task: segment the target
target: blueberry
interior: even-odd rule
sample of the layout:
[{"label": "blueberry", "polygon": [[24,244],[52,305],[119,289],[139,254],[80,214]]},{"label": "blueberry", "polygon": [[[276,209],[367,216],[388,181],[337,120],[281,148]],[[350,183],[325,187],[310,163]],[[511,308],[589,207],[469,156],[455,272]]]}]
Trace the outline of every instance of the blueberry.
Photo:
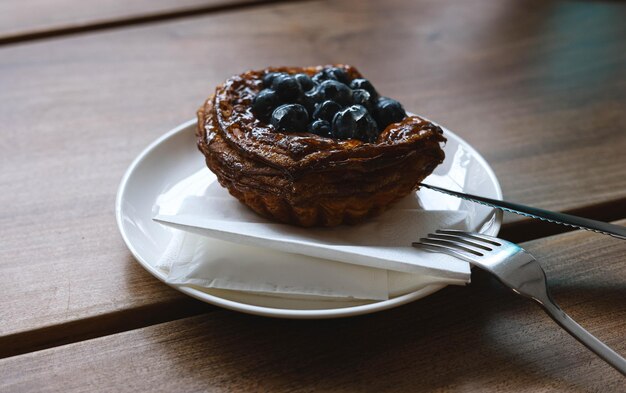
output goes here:
[{"label": "blueberry", "polygon": [[308,126],[308,132],[324,137],[328,138],[332,138],[331,125],[328,121],[322,120],[316,120]]},{"label": "blueberry", "polygon": [[317,73],[312,77],[312,81],[315,83],[313,84],[319,84],[328,79],[327,75],[322,71]]},{"label": "blueberry", "polygon": [[319,89],[323,95],[325,100],[331,100],[337,102],[339,105],[344,106],[350,105],[352,101],[352,92],[350,88],[346,85],[337,81],[333,80],[326,80],[319,85]]},{"label": "blueberry", "polygon": [[335,80],[345,84],[349,84],[350,80],[349,76],[346,71],[342,68],[336,67],[328,67],[330,68],[325,68],[321,71],[314,75],[312,79],[314,83],[320,83],[327,80]]},{"label": "blueberry", "polygon": [[385,129],[388,125],[400,121],[406,117],[406,112],[398,101],[385,97],[381,97],[377,100],[376,107],[376,120],[381,131]]},{"label": "blueberry", "polygon": [[361,89],[365,90],[370,93],[373,99],[377,99],[378,98],[378,94],[377,92],[371,83],[366,79],[358,78],[360,79],[355,79],[350,83],[350,87],[353,89]]},{"label": "blueberry", "polygon": [[342,68],[336,67],[331,67],[333,68],[328,68],[326,72],[330,78],[338,81],[345,84],[349,84],[350,83],[350,79],[346,71]]},{"label": "blueberry", "polygon": [[355,135],[356,123],[351,113],[349,108],[337,112],[333,119],[332,128],[333,136],[337,139],[347,139],[354,138]]},{"label": "blueberry", "polygon": [[302,94],[302,90],[297,80],[294,76],[285,74],[286,75],[279,75],[274,78],[272,82],[272,87],[277,93],[280,99],[285,102],[293,102]]},{"label": "blueberry", "polygon": [[297,104],[284,104],[274,110],[271,117],[271,123],[277,132],[300,132],[304,131],[309,119],[307,112],[304,106]]},{"label": "blueberry", "polygon": [[271,89],[264,89],[255,96],[252,106],[252,111],[255,116],[260,120],[264,122],[268,122],[273,111],[277,107],[279,103],[279,99],[275,91]]},{"label": "blueberry", "polygon": [[312,80],[308,75],[303,73],[300,73],[295,75],[296,80],[297,80],[301,87],[304,92],[305,90],[305,92],[310,90],[315,86]]},{"label": "blueberry", "polygon": [[335,102],[330,100],[325,101],[316,105],[316,109],[313,113],[313,119],[319,119],[324,120],[330,122],[338,111],[341,110],[341,106]]},{"label": "blueberry", "polygon": [[375,121],[364,107],[360,105],[353,105],[340,111],[334,116],[332,126],[332,131],[335,138],[340,139],[359,139],[366,142],[374,142],[378,135],[378,129]]},{"label": "blueberry", "polygon": [[371,95],[367,90],[361,89],[356,89],[352,91],[353,104],[364,106],[371,114],[374,108],[374,104]]},{"label": "blueberry", "polygon": [[306,92],[305,95],[306,96],[312,99],[315,103],[319,103],[323,101],[324,100],[324,96],[322,92],[319,88],[319,86],[315,86],[312,90]]},{"label": "blueberry", "polygon": [[271,87],[273,81],[276,77],[281,76],[287,75],[286,73],[278,72],[272,72],[265,74],[263,78],[263,83],[266,88]]},{"label": "blueberry", "polygon": [[307,111],[310,118],[311,118],[313,113],[315,110],[317,103],[314,98],[310,95],[306,94],[302,94],[295,102],[303,106],[304,106]]}]

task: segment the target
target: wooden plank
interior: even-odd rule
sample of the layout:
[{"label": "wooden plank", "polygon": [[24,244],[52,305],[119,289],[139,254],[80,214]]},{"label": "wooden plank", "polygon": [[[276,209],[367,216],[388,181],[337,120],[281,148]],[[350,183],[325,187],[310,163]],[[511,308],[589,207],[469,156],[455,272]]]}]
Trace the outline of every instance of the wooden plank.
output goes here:
[{"label": "wooden plank", "polygon": [[[399,0],[383,4],[346,0],[275,5],[172,22],[3,47],[0,51],[0,117],[3,121],[0,151],[0,201],[0,283],[5,301],[0,304],[0,335],[14,337],[38,329],[58,329],[57,341],[84,333],[62,329],[70,322],[174,302],[191,302],[154,279],[137,266],[123,244],[115,226],[113,202],[119,180],[129,163],[148,143],[172,127],[194,116],[195,110],[216,84],[235,72],[276,64],[352,63],[360,67],[382,93],[400,99],[408,109],[425,115],[456,131],[483,152],[500,177],[507,198],[559,211],[623,200],[626,181],[623,156],[626,146],[624,102],[626,47],[622,25],[608,22],[625,9],[623,3],[566,3],[553,12],[540,2],[497,2],[478,0],[461,4],[433,1],[418,4]],[[568,18],[559,24],[554,18]]]},{"label": "wooden plank", "polygon": [[[92,389],[118,391],[325,391],[416,391],[503,392],[512,391],[555,392],[586,391],[623,392],[624,378],[563,331],[534,304],[505,292],[494,280],[477,273],[473,284],[467,287],[448,288],[432,296],[394,310],[356,318],[319,321],[296,321],[259,318],[224,311],[177,321],[11,358],[0,360],[0,391],[74,392]],[[577,232],[524,244],[545,266],[556,299],[571,316],[617,351],[626,354],[626,261],[626,242],[593,234]]]},{"label": "wooden plank", "polygon": [[136,1],[104,0],[93,3],[74,0],[59,0],[52,2],[44,0],[7,0],[0,3],[0,43],[16,42],[31,39],[116,26],[187,16],[191,16],[248,5],[261,3],[262,0],[146,0]]}]

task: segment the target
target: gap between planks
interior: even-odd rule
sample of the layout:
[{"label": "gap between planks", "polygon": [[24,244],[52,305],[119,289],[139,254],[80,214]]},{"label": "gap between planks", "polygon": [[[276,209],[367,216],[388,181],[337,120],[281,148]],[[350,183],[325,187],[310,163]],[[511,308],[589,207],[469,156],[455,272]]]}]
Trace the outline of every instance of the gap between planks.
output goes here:
[{"label": "gap between planks", "polygon": [[[96,316],[0,337],[0,359],[60,346],[168,322],[218,310],[218,308],[187,297],[183,297],[166,303],[149,305]],[[502,226],[499,236],[505,239],[519,243],[573,231],[577,229],[534,219],[527,219]],[[626,218],[626,198],[620,199],[582,208],[565,211],[565,213],[572,214],[603,221],[610,222]]]},{"label": "gap between planks", "polygon": [[147,305],[81,319],[4,336],[0,337],[0,359],[73,343],[114,334],[198,315],[217,310],[217,308],[189,297],[182,297],[175,300],[164,303]]},{"label": "gap between planks", "polygon": [[[578,230],[578,228],[571,227],[531,218],[525,218],[519,221],[504,224],[498,236],[510,241],[517,243],[525,242],[572,231]],[[563,213],[574,215],[605,222],[610,222],[620,220],[626,218],[626,197],[614,200],[579,208],[563,211]]]},{"label": "gap between planks", "polygon": [[[172,11],[166,11],[137,16],[122,17],[113,19],[85,23],[80,25],[60,27],[29,31],[0,37],[0,47],[20,43],[35,41],[52,38],[76,35],[76,34],[93,32],[123,27],[134,26],[167,21],[184,18],[201,17],[212,13],[225,12],[279,3],[289,2],[291,0],[245,0],[237,3],[227,3],[193,7],[189,7]],[[301,2],[310,0],[296,0]]]}]

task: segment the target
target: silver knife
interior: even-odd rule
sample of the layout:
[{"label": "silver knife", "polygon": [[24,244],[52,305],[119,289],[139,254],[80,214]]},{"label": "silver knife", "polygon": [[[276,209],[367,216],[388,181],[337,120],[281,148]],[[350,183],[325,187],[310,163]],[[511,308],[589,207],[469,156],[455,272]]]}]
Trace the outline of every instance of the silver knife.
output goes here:
[{"label": "silver knife", "polygon": [[493,207],[506,211],[521,215],[555,223],[587,230],[604,234],[626,240],[626,227],[580,217],[563,213],[554,212],[510,202],[492,199],[488,198],[449,190],[427,184],[421,183],[422,186],[439,192]]}]

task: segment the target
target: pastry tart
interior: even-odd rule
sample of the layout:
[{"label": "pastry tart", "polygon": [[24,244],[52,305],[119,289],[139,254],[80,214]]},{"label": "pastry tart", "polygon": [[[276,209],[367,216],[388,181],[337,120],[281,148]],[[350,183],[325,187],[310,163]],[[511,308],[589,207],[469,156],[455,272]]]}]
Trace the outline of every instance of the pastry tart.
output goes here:
[{"label": "pastry tart", "polygon": [[342,65],[298,68],[279,67],[247,72],[230,78],[223,83],[198,111],[197,143],[210,170],[215,173],[220,184],[241,202],[259,214],[274,221],[301,226],[334,226],[345,223],[351,224],[384,211],[389,205],[408,194],[444,160],[441,144],[445,142],[441,128],[417,116],[407,116],[398,102],[378,95],[374,88],[354,67]]}]

